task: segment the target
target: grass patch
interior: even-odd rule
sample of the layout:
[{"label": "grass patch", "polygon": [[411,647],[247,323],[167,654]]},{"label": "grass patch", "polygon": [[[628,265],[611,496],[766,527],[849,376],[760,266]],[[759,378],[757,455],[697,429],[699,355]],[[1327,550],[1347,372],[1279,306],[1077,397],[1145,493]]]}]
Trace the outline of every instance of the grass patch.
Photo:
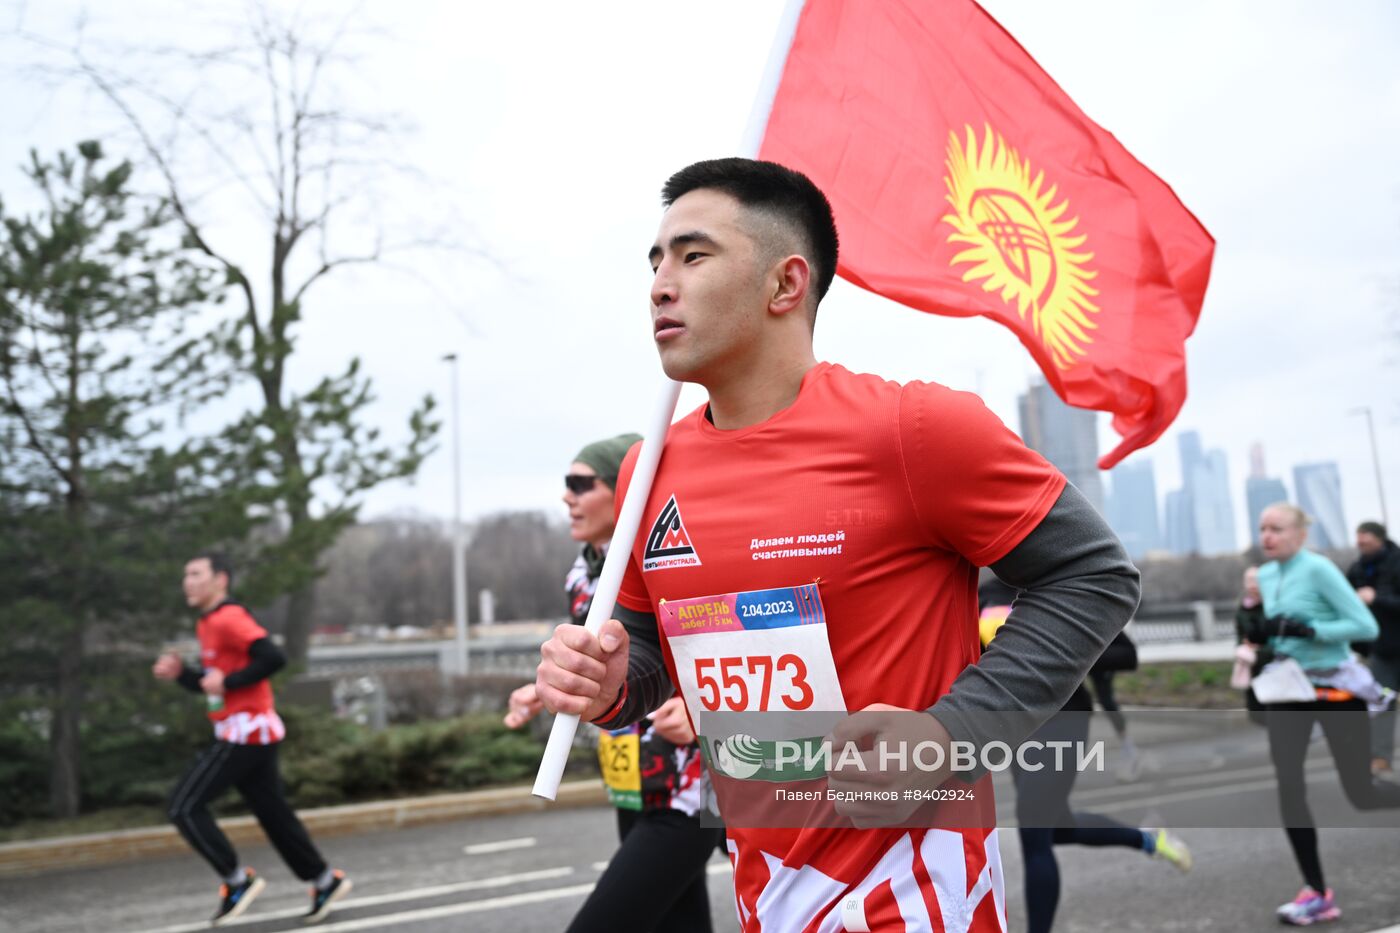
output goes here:
[{"label": "grass patch", "polygon": [[[290,735],[280,754],[281,771],[291,804],[298,809],[517,785],[534,777],[544,745],[544,730],[507,730],[497,714],[474,714],[445,720],[393,726],[376,733],[313,709],[289,706],[281,709]],[[0,843],[166,825],[164,800],[207,742],[203,737],[181,754],[108,779],[129,788],[139,782],[143,788],[140,803],[97,802],[92,810],[72,820],[22,816],[0,827]],[[580,740],[571,751],[565,778],[597,777],[597,751]],[[218,817],[248,813],[237,792],[223,794],[210,808]]]},{"label": "grass patch", "polygon": [[1170,662],[1144,665],[1135,671],[1120,673],[1114,679],[1114,692],[1120,703],[1129,706],[1216,709],[1237,709],[1243,706],[1242,692],[1228,686],[1232,662]]}]

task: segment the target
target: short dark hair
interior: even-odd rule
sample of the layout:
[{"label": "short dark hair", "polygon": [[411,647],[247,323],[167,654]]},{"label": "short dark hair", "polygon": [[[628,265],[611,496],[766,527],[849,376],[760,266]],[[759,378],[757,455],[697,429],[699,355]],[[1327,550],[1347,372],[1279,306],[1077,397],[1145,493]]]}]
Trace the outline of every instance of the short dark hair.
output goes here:
[{"label": "short dark hair", "polygon": [[677,172],[668,179],[662,190],[662,204],[668,208],[683,195],[699,189],[713,189],[729,195],[748,208],[771,215],[795,227],[810,252],[816,304],[824,298],[835,276],[839,248],[837,232],[830,203],[820,189],[803,174],[776,163],[742,158],[726,158],[697,162]]},{"label": "short dark hair", "polygon": [[189,559],[193,561],[203,559],[209,562],[212,573],[216,574],[223,573],[227,576],[229,589],[232,587],[234,576],[232,563],[227,554],[217,550],[208,550],[199,552]]},{"label": "short dark hair", "polygon": [[1357,533],[1368,533],[1383,541],[1388,540],[1388,535],[1386,527],[1382,523],[1374,521],[1367,521],[1360,524],[1357,528]]}]

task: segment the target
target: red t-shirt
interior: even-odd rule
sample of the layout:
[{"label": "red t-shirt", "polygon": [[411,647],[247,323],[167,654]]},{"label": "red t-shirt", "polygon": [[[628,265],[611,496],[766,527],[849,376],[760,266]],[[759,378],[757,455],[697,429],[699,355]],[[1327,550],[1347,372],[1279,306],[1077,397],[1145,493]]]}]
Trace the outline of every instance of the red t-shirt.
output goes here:
[{"label": "red t-shirt", "polygon": [[[929,708],[979,655],[977,568],[999,561],[1041,522],[1064,488],[1064,477],[1004,426],[975,396],[930,383],[898,384],[822,362],[805,374],[796,402],[764,422],[736,431],[720,431],[706,419],[703,405],[671,427],[618,602],[633,611],[658,613],[662,601],[818,584],[832,659],[847,711],[880,702],[915,710]],[[833,913],[847,892],[863,893],[872,930],[884,918],[904,916],[904,929],[1000,930],[1004,899],[995,831],[791,829],[729,828],[739,914],[746,931],[774,928],[801,930]],[[619,490],[628,485],[639,449],[635,446],[622,467]],[[671,677],[680,683],[665,630],[660,636]]]},{"label": "red t-shirt", "polygon": [[[235,744],[272,744],[285,737],[285,728],[275,710],[272,688],[267,678],[253,684],[226,692],[222,708],[209,711],[208,716],[214,724],[216,738]],[[267,632],[242,605],[226,601],[198,620],[197,636],[201,649],[201,665],[206,671],[212,667],[227,675],[243,669],[251,661],[247,650],[252,643],[268,636]]]}]

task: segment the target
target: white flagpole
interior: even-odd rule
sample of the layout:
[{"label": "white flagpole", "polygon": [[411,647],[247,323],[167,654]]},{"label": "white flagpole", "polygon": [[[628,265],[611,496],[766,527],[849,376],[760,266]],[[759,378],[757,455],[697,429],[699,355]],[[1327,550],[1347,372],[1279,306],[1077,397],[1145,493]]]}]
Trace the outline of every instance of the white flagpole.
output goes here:
[{"label": "white flagpole", "polygon": [[[612,617],[618,592],[639,530],[668,429],[673,418],[681,387],[679,382],[666,379],[649,423],[584,626],[587,631],[596,635],[602,624]],[[740,155],[751,159],[757,156],[804,0],[789,0],[784,9],[740,148]],[[579,721],[578,715],[556,714],[532,792],[534,796],[554,801]]]},{"label": "white flagpole", "polygon": [[770,52],[741,143],[739,155],[749,158],[757,158],[775,97],[785,68],[787,58],[806,0],[788,0],[781,15]]},{"label": "white flagpole", "polygon": [[[604,563],[585,623],[585,630],[596,635],[602,624],[612,617],[617,595],[630,557],[681,388],[681,383],[666,378],[652,415]],[[579,722],[578,715],[561,713],[555,717],[533,789],[534,796],[554,800]]]}]

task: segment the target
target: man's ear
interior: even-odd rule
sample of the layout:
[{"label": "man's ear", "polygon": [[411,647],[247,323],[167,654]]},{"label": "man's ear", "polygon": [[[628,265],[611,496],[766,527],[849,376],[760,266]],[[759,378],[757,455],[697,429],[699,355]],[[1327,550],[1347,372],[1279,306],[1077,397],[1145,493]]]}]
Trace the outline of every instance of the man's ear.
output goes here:
[{"label": "man's ear", "polygon": [[781,315],[803,308],[812,282],[810,265],[802,255],[793,254],[785,258],[774,267],[774,275],[770,280],[772,287],[768,308],[770,313]]}]

